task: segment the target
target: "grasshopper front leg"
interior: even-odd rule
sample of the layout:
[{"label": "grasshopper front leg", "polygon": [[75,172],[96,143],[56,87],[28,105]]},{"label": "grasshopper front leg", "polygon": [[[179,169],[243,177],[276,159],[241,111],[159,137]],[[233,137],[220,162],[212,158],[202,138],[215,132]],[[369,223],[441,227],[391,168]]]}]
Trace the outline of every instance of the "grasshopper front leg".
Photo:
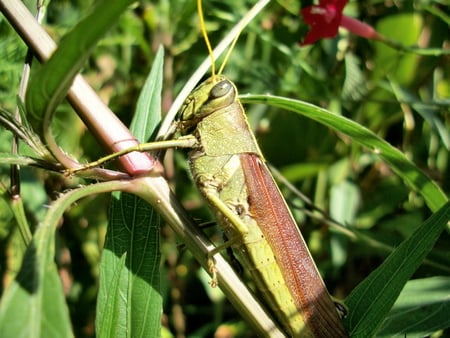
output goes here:
[{"label": "grasshopper front leg", "polygon": [[140,144],[106,156],[99,159],[99,160],[88,163],[80,167],[72,168],[67,168],[64,172],[67,176],[71,176],[77,173],[100,166],[107,162],[115,159],[121,156],[137,151],[137,152],[154,151],[163,150],[171,148],[192,148],[196,147],[198,142],[196,138],[192,135],[185,135],[173,140],[159,141]]}]

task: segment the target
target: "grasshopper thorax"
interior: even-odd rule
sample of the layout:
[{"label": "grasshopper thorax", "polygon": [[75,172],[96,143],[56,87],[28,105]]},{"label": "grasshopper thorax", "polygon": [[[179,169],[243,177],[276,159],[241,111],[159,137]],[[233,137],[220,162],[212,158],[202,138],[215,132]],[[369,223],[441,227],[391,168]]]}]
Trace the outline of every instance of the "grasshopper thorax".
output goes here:
[{"label": "grasshopper thorax", "polygon": [[237,90],[234,84],[224,76],[220,75],[220,76],[211,77],[198,86],[186,100],[180,110],[179,121],[179,125],[180,129],[183,134],[188,132],[198,124],[203,119],[218,110],[227,106],[228,106],[236,100]]}]

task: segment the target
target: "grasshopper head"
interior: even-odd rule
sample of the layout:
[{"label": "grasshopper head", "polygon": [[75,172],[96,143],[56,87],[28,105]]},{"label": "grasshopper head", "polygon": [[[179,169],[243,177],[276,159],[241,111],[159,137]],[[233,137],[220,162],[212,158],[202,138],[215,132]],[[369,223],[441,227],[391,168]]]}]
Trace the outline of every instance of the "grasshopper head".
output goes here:
[{"label": "grasshopper head", "polygon": [[224,76],[221,75],[214,78],[209,78],[196,88],[186,100],[180,110],[179,115],[179,123],[180,129],[183,134],[188,132],[198,124],[202,119],[216,111],[229,105],[234,102],[237,94],[237,90],[234,84]]}]

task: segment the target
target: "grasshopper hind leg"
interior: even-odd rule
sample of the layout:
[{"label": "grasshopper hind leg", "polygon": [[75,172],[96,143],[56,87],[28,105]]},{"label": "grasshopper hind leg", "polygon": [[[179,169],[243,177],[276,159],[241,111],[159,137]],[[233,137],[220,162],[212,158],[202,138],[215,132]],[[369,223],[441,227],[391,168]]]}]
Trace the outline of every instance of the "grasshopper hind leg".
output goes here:
[{"label": "grasshopper hind leg", "polygon": [[[248,229],[246,225],[232,209],[236,209],[237,212],[245,207],[233,205],[232,208],[222,201],[217,195],[217,190],[211,191],[205,189],[204,194],[209,203],[213,205],[217,211],[218,221],[224,229],[228,229],[230,231],[225,231],[224,235],[227,239],[220,245],[219,245],[208,253],[208,262],[209,270],[212,275],[212,279],[210,283],[213,287],[218,285],[213,256],[223,251],[227,251],[231,259],[231,263],[233,267],[237,266],[239,271],[243,271],[242,266],[232,252],[232,247],[241,243],[242,239],[241,235],[247,233]],[[223,220],[227,220],[224,228]]]}]

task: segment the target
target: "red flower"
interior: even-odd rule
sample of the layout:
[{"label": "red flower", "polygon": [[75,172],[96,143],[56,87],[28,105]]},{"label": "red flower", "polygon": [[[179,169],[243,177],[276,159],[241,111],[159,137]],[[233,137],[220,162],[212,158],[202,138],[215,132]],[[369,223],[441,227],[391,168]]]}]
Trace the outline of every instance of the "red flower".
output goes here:
[{"label": "red flower", "polygon": [[380,37],[376,31],[370,26],[356,19],[346,16],[342,14],[344,8],[348,1],[349,0],[319,0],[319,5],[315,5],[302,9],[301,12],[304,20],[311,28],[301,45],[311,44],[322,38],[329,38],[337,36],[339,26],[343,27],[355,34],[366,38],[375,39],[379,39]]}]

